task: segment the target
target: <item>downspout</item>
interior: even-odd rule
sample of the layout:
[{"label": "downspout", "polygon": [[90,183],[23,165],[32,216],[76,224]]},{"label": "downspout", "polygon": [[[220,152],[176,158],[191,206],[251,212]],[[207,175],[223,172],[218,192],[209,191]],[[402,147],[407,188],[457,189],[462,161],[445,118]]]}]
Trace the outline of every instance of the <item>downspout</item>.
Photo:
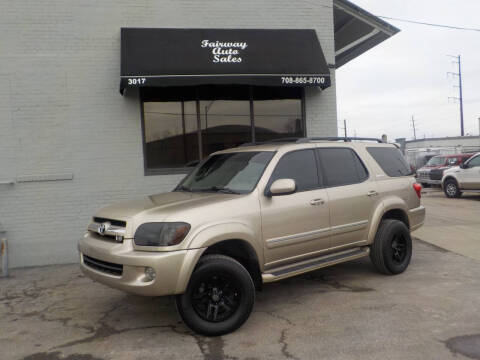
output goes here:
[{"label": "downspout", "polygon": [[0,222],[0,277],[8,277],[8,251],[7,245],[6,232]]}]

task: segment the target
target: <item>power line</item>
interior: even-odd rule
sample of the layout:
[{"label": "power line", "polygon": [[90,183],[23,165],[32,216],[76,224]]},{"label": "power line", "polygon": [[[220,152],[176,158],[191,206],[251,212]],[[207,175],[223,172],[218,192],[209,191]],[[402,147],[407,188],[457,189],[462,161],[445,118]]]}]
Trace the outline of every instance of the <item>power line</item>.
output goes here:
[{"label": "power line", "polygon": [[[400,18],[371,14],[379,18],[390,20],[403,22],[410,23],[427,26],[437,27],[455,30],[471,31],[480,32],[480,28],[465,27],[441,24],[432,23],[414,20]],[[322,7],[331,9],[335,9],[335,7],[334,6],[324,5],[319,5]],[[319,6],[315,2],[311,2],[312,5]]]},{"label": "power line", "polygon": [[480,32],[480,28],[476,28],[464,27],[448,25],[431,23],[412,20],[384,16],[376,15],[378,17],[384,19],[409,23],[413,23],[413,24],[429,26],[458,30],[473,31]]}]

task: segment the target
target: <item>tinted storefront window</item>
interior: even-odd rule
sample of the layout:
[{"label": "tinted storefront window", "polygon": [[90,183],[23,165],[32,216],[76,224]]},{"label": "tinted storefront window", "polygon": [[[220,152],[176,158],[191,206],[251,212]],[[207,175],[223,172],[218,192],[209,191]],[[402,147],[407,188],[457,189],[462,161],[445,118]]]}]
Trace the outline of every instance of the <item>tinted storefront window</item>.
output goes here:
[{"label": "tinted storefront window", "polygon": [[195,112],[195,102],[143,102],[145,137],[145,155],[147,168],[174,167],[198,159],[197,121]]},{"label": "tinted storefront window", "polygon": [[153,88],[142,89],[143,115],[143,126],[145,166],[146,173],[167,172],[171,169],[181,169],[190,165],[216,151],[241,145],[241,144],[254,141],[258,142],[287,137],[304,137],[303,95],[301,89],[236,86],[199,86],[197,87]]},{"label": "tinted storefront window", "polygon": [[301,105],[301,99],[282,99],[280,100],[254,100],[255,130],[256,141],[266,141],[277,138],[288,137],[303,137],[303,127]]}]

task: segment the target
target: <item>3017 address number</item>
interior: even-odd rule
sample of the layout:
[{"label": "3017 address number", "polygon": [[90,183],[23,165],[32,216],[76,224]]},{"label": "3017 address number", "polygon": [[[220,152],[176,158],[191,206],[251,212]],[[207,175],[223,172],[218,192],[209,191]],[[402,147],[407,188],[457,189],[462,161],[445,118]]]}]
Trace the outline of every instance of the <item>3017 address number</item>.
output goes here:
[{"label": "3017 address number", "polygon": [[146,83],[146,78],[129,78],[127,79],[128,85],[142,85]]}]

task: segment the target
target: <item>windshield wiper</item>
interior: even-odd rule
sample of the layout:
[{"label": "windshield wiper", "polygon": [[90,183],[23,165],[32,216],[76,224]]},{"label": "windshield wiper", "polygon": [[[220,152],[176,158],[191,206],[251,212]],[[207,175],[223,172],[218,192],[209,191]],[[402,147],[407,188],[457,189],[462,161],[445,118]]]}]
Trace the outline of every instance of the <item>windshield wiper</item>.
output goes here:
[{"label": "windshield wiper", "polygon": [[239,194],[241,193],[237,191],[226,187],[222,187],[212,186],[213,187],[197,190],[199,191],[206,192],[210,191],[223,193],[230,194]]},{"label": "windshield wiper", "polygon": [[177,189],[176,187],[174,191],[182,191],[191,192],[192,190],[188,187],[184,185],[180,185],[182,186],[178,186]]}]

